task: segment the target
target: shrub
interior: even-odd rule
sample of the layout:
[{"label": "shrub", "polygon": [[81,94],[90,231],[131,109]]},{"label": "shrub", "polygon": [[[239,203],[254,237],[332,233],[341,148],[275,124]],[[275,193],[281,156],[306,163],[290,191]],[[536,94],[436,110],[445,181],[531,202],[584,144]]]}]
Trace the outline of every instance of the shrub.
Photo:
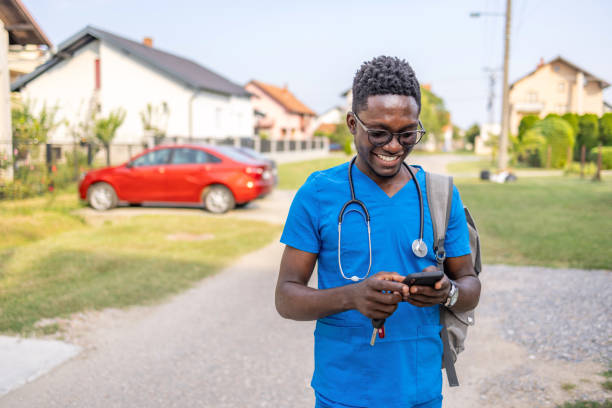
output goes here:
[{"label": "shrub", "polygon": [[[602,146],[602,169],[612,169],[612,146]],[[599,147],[596,147],[590,150],[590,157],[594,164],[594,166],[597,162]]]},{"label": "shrub", "polygon": [[525,115],[521,120],[519,124],[518,133],[518,140],[521,141],[525,132],[532,128],[535,124],[537,122],[541,119],[536,115]]},{"label": "shrub", "polygon": [[[565,175],[577,175],[581,174],[581,164],[577,162],[573,162],[565,167],[564,172]],[[596,172],[597,168],[595,164],[590,162],[586,162],[583,169],[584,175],[589,176],[593,176]]]},{"label": "shrub", "polygon": [[597,116],[594,114],[586,114],[579,117],[578,126],[579,130],[576,136],[576,140],[574,152],[574,159],[579,161],[581,147],[583,144],[588,152],[598,144],[599,132],[599,122]]},{"label": "shrub", "polygon": [[564,120],[558,117],[549,117],[535,123],[532,128],[527,131],[523,137],[522,143],[525,152],[532,154],[537,151],[540,165],[546,163],[549,146],[551,150],[550,166],[554,168],[562,168],[566,165],[567,159],[567,149],[573,147],[574,143],[574,135],[571,126]]},{"label": "shrub", "polygon": [[573,129],[576,136],[577,137],[579,130],[579,117],[577,114],[573,113],[567,113],[562,116],[562,117],[572,128]]},{"label": "shrub", "polygon": [[612,146],[612,112],[608,112],[603,115],[599,120],[599,127],[600,133],[599,138],[601,142],[602,142],[604,146]]}]

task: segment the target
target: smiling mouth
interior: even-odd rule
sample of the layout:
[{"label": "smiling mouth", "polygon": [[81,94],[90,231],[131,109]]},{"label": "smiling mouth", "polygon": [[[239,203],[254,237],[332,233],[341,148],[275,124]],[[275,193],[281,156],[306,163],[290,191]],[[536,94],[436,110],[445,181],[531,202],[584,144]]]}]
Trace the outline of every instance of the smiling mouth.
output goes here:
[{"label": "smiling mouth", "polygon": [[385,162],[390,163],[394,162],[400,159],[400,156],[391,156],[380,154],[375,154],[379,159]]}]

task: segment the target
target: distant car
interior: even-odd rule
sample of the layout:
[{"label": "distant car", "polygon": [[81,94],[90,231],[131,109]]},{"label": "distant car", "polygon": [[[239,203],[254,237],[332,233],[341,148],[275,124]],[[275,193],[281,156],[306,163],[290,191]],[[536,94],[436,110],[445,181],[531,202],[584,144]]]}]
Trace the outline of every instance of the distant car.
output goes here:
[{"label": "distant car", "polygon": [[274,160],[267,157],[253,149],[245,147],[237,147],[236,149],[241,153],[246,155],[254,159],[258,160],[263,161],[269,164],[274,180],[275,187],[278,183],[278,174],[276,162]]},{"label": "distant car", "polygon": [[121,165],[90,171],[83,176],[79,184],[79,192],[81,199],[86,200],[95,210],[106,210],[114,207],[121,202],[131,204],[154,203],[178,203],[201,204],[209,211],[215,213],[223,213],[233,208],[237,204],[245,204],[270,192],[274,186],[274,179],[270,165],[266,162],[251,158],[230,147],[201,145],[170,145],[156,147],[145,151]]}]

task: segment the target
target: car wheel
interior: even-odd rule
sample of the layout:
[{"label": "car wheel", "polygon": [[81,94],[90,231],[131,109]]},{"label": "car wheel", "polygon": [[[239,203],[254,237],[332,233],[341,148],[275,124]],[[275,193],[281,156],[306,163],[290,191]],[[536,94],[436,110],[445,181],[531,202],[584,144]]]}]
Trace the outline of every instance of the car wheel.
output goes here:
[{"label": "car wheel", "polygon": [[214,185],[206,189],[203,196],[203,202],[206,209],[211,212],[219,214],[224,213],[235,207],[235,200],[232,192],[227,187],[219,185]]},{"label": "car wheel", "polygon": [[107,210],[113,208],[117,205],[117,196],[112,186],[107,183],[103,182],[99,182],[89,187],[87,195],[88,202],[90,206],[96,210],[101,211]]}]

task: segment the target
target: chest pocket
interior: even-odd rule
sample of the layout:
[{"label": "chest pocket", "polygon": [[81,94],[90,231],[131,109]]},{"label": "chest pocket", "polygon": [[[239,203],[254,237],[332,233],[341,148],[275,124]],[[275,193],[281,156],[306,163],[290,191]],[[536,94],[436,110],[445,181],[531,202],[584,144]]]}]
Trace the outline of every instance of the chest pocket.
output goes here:
[{"label": "chest pocket", "polygon": [[356,205],[351,205],[345,211],[341,227],[339,243],[340,251],[341,268],[344,274],[349,280],[353,275],[362,278],[368,273],[369,266],[371,262],[371,244],[366,219],[362,209]]}]

